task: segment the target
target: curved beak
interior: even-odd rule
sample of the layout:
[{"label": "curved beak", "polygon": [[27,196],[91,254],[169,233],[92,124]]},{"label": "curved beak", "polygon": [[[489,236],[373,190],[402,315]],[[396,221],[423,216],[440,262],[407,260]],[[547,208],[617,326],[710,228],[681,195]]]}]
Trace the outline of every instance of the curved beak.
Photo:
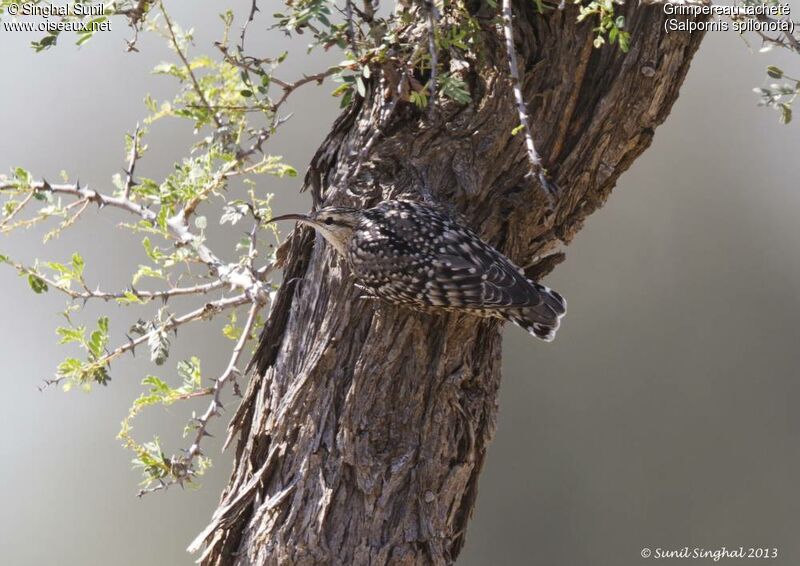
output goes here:
[{"label": "curved beak", "polygon": [[306,222],[310,222],[310,218],[304,214],[287,214],[271,218],[267,223],[271,223],[276,221],[287,220],[294,220]]}]

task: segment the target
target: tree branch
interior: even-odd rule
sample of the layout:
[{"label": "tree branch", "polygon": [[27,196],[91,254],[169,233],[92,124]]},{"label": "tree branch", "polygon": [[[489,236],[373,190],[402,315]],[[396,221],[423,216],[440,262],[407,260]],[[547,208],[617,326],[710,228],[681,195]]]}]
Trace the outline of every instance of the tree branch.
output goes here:
[{"label": "tree branch", "polygon": [[[263,284],[263,277],[272,270],[272,265],[266,266],[259,277],[251,270],[236,264],[226,264],[189,229],[186,213],[182,210],[167,220],[167,226],[180,245],[190,246],[194,251],[201,262],[207,265],[212,274],[218,276],[227,284],[245,289],[249,295],[259,296],[264,301],[270,290]],[[29,188],[34,192],[49,192],[55,194],[64,194],[96,203],[101,207],[107,206],[120,209],[135,215],[152,224],[156,223],[157,213],[125,197],[116,197],[95,191],[79,184],[51,184],[44,180],[31,183]],[[21,189],[17,183],[0,183],[0,192]]]},{"label": "tree branch", "polygon": [[203,415],[196,419],[196,432],[193,442],[181,459],[172,463],[173,476],[167,481],[163,481],[152,487],[140,490],[138,496],[141,497],[146,494],[165,489],[174,484],[181,484],[195,474],[194,469],[194,461],[197,457],[202,456],[201,444],[204,438],[211,435],[208,431],[208,424],[212,418],[220,416],[223,409],[221,394],[227,382],[233,381],[242,374],[238,366],[244,347],[249,339],[259,310],[263,306],[259,301],[254,301],[249,309],[248,316],[241,335],[234,348],[227,367],[220,376],[216,378],[209,393],[214,396]]},{"label": "tree branch", "polygon": [[546,173],[542,165],[541,158],[535,147],[529,116],[523,96],[516,51],[514,44],[512,0],[503,0],[502,7],[504,37],[509,67],[509,71],[521,127],[524,134],[526,150],[531,169],[531,175],[539,180],[542,187],[547,193],[551,201],[556,191],[546,178]]},{"label": "tree branch", "polygon": [[128,165],[126,172],[126,179],[123,191],[123,198],[126,200],[130,200],[131,190],[135,184],[134,177],[135,166],[139,157],[138,148],[138,140],[140,129],[138,122],[131,140],[131,150]]}]

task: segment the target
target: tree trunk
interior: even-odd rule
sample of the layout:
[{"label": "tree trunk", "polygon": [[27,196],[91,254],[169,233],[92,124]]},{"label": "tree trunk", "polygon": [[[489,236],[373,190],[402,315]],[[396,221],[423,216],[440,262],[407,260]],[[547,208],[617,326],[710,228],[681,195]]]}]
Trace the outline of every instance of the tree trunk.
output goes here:
[{"label": "tree trunk", "polygon": [[[457,314],[431,315],[360,298],[345,267],[321,238],[304,228],[292,234],[285,263],[285,281],[265,327],[259,361],[262,371],[254,374],[230,431],[240,435],[234,471],[211,524],[197,540],[207,544],[201,562],[208,565],[283,564],[451,564],[463,548],[467,526],[476,499],[479,474],[496,425],[501,353],[500,323]],[[564,259],[559,247],[573,238],[587,216],[604,203],[620,174],[650,145],[656,127],[668,116],[702,34],[664,33],[662,8],[631,3],[618,7],[631,34],[631,51],[625,55],[615,46],[593,49],[594,22],[577,23],[575,6],[539,15],[528,1],[515,3],[515,35],[524,95],[530,112],[537,149],[560,190],[553,207],[530,176],[523,136],[510,133],[519,124],[501,30],[479,15],[485,48],[479,63],[470,60],[471,105],[443,104],[432,118],[402,101],[384,124],[386,101],[376,86],[339,118],[315,157],[310,172],[318,172],[325,203],[365,206],[386,198],[425,198],[444,204],[536,279]],[[358,156],[369,139],[375,142],[359,172]]]}]

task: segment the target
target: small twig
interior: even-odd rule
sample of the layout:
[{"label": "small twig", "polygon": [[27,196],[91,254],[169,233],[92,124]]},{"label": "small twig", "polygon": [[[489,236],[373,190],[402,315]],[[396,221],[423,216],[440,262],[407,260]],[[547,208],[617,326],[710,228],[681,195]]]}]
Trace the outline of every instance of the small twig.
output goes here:
[{"label": "small twig", "polygon": [[[307,75],[300,79],[292,83],[288,83],[273,76],[272,81],[283,89],[283,93],[279,100],[273,104],[271,110],[277,117],[277,111],[280,107],[296,89],[306,84],[314,82],[321,85],[324,80],[338,71],[339,67],[331,67],[325,71],[312,75]],[[239,160],[244,161],[256,153],[261,152],[263,144],[270,136],[274,129],[284,122],[289,118],[276,118],[274,122],[258,132],[252,145],[248,150],[240,152],[237,156]]]},{"label": "small twig", "polygon": [[162,2],[159,2],[159,7],[164,17],[165,21],[171,40],[172,45],[185,67],[198,96],[211,115],[215,124],[218,128],[222,128],[223,125],[209,103],[195,75],[190,63],[181,48],[174,30],[173,25]]},{"label": "small twig", "polygon": [[139,497],[168,487],[177,483],[181,483],[188,476],[195,475],[194,461],[198,456],[202,456],[201,444],[204,438],[211,435],[208,431],[208,425],[212,418],[220,415],[223,408],[221,401],[221,394],[228,381],[235,381],[237,376],[242,375],[238,367],[244,347],[250,338],[262,302],[254,301],[249,310],[247,320],[243,328],[242,333],[233,350],[227,366],[221,375],[215,379],[212,387],[203,391],[204,395],[212,394],[214,396],[203,415],[196,419],[196,431],[193,442],[181,459],[177,461],[173,458],[172,466],[179,472],[167,480],[160,479],[158,484],[142,490],[138,493]]},{"label": "small twig", "polygon": [[85,301],[95,299],[106,301],[123,299],[131,295],[143,301],[149,301],[157,299],[166,300],[173,297],[181,296],[206,294],[224,288],[226,284],[223,280],[216,280],[209,283],[186,287],[174,287],[170,289],[161,291],[142,291],[132,288],[124,291],[114,292],[107,292],[99,289],[91,290],[85,282],[80,281],[84,291],[77,291],[45,275],[38,270],[9,259],[8,263],[22,275],[32,275],[41,279],[49,286],[65,294],[75,300],[81,300]]},{"label": "small twig", "polygon": [[280,85],[284,91],[283,95],[273,107],[273,111],[276,111],[285,101],[292,92],[303,85],[313,82],[316,82],[321,85],[324,79],[336,73],[341,68],[337,67],[332,67],[324,71],[313,75],[304,75],[304,77],[292,83],[286,83],[275,78],[273,78],[273,82]]},{"label": "small twig", "polygon": [[66,209],[67,211],[75,206],[79,207],[76,212],[64,220],[64,222],[49,234],[57,234],[68,228],[76,222],[88,207],[89,201],[85,199],[81,199],[67,206]]},{"label": "small twig", "polygon": [[132,139],[132,143],[128,166],[126,173],[126,179],[124,187],[123,196],[126,200],[130,199],[131,190],[135,184],[134,178],[134,174],[136,163],[139,157],[138,148],[138,140],[140,129],[138,122],[137,124]]},{"label": "small twig", "polygon": [[[47,192],[55,194],[64,194],[88,200],[97,203],[100,207],[108,206],[125,210],[149,222],[156,222],[156,213],[128,199],[102,194],[87,187],[82,187],[79,183],[71,184],[51,184],[44,180],[31,183],[29,188],[34,192],[42,193]],[[0,192],[4,191],[19,190],[19,185],[11,182],[0,183]]]},{"label": "small twig", "polygon": [[435,39],[436,29],[436,23],[438,20],[438,11],[434,0],[427,0],[426,5],[427,9],[428,31],[427,30],[429,54],[431,59],[430,91],[429,98],[429,118],[433,119],[435,112],[435,102],[437,91],[438,61],[438,56]]},{"label": "small twig", "polygon": [[253,21],[256,13],[260,11],[257,5],[257,0],[252,0],[251,5],[250,11],[248,17],[246,21],[243,25],[241,31],[239,48],[240,52],[244,52],[246,35],[249,26]]},{"label": "small twig", "polygon": [[353,20],[353,9],[352,0],[346,0],[345,7],[345,14],[347,25],[347,35],[351,50],[354,55],[358,56],[358,48],[356,42],[355,28]]},{"label": "small twig", "polygon": [[93,362],[98,368],[107,365],[112,361],[150,339],[156,332],[168,332],[188,323],[205,318],[215,316],[223,311],[253,302],[252,298],[247,293],[243,293],[230,298],[225,298],[209,302],[200,307],[181,316],[170,318],[160,326],[153,329],[136,338],[129,341]]},{"label": "small twig", "polygon": [[504,35],[511,79],[521,125],[523,129],[526,149],[531,168],[532,176],[538,178],[544,189],[548,192],[548,196],[552,198],[554,191],[547,179],[540,156],[535,147],[532,130],[530,126],[527,110],[523,97],[513,33],[513,23],[512,0],[503,0],[502,8]]},{"label": "small twig", "polygon": [[35,193],[32,191],[25,197],[21,203],[0,222],[0,228],[6,226],[18,213],[22,211],[25,207],[32,199]]},{"label": "small twig", "polygon": [[234,379],[241,374],[238,366],[244,347],[250,338],[261,303],[254,302],[249,309],[248,316],[239,339],[233,350],[227,366],[223,373],[215,381],[213,387],[213,398],[206,411],[198,420],[197,431],[194,442],[188,451],[189,457],[193,457],[200,454],[200,444],[204,436],[208,436],[207,425],[211,417],[218,416],[222,406],[220,397],[223,389],[228,381]]},{"label": "small twig", "polygon": [[187,400],[200,397],[208,396],[213,394],[213,388],[210,387],[189,393],[179,395],[173,398],[176,400]]},{"label": "small twig", "polygon": [[[264,112],[264,108],[256,106],[236,105],[214,105],[210,107],[216,110],[224,110],[246,112]],[[187,107],[192,108],[205,108],[205,106],[200,104],[187,104]]]}]

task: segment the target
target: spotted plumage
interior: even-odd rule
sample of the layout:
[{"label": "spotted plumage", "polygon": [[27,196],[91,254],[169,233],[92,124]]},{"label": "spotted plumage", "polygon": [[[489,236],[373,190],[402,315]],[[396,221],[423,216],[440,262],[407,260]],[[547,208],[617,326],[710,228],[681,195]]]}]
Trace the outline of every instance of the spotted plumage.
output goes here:
[{"label": "spotted plumage", "polygon": [[521,270],[502,254],[486,243],[474,232],[436,209],[421,203],[397,200],[388,200],[366,210],[330,207],[305,215],[286,215],[273,220],[294,219],[316,228],[345,259],[360,287],[379,299],[425,311],[446,310],[465,312],[477,316],[502,318],[517,324],[538,338],[548,341],[553,339],[566,309],[566,302],[558,293],[527,279]]}]

